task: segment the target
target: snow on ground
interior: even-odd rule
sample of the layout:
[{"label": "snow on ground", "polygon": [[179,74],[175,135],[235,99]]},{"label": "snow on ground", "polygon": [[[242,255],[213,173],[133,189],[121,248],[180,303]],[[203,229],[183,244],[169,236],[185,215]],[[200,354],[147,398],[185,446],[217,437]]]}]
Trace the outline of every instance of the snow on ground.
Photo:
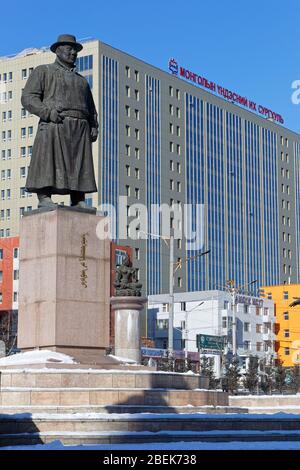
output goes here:
[{"label": "snow on ground", "polygon": [[128,450],[147,450],[145,451],[157,450],[233,450],[300,450],[300,441],[279,441],[257,442],[245,442],[241,441],[223,442],[185,442],[181,441],[168,443],[164,442],[160,443],[125,444],[99,445],[90,445],[64,446],[59,439],[48,444],[29,446],[19,446],[1,447],[1,450],[48,450],[81,450],[85,451]]},{"label": "snow on ground", "polygon": [[30,351],[16,354],[9,356],[4,357],[0,359],[0,367],[8,365],[28,364],[49,363],[59,363],[72,364],[76,363],[73,358],[67,355],[60,353],[48,350],[33,350],[35,351]]},{"label": "snow on ground", "polygon": [[119,362],[132,365],[140,365],[137,362],[129,358],[120,357],[116,356],[110,354],[110,355],[107,356],[110,357],[118,361]]}]

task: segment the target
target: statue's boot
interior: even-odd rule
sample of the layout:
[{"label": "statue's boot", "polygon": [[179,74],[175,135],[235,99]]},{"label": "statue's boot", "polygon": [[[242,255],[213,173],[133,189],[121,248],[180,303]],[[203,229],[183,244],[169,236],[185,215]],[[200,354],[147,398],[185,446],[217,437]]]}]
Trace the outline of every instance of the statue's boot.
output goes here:
[{"label": "statue's boot", "polygon": [[46,191],[45,192],[41,191],[40,191],[36,193],[39,201],[38,206],[38,208],[53,208],[53,209],[57,207],[57,204],[54,203],[51,198],[51,193]]},{"label": "statue's boot", "polygon": [[71,191],[70,195],[71,199],[71,207],[85,209],[92,209],[92,207],[85,203],[85,193],[80,191]]}]

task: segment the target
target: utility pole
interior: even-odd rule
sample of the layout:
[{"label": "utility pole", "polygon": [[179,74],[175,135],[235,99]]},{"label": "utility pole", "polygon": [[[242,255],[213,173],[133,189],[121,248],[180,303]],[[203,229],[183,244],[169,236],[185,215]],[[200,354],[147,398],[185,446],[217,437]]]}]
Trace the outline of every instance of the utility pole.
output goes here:
[{"label": "utility pole", "polygon": [[237,356],[237,339],[236,335],[237,331],[236,324],[236,295],[240,289],[244,287],[249,286],[258,281],[255,280],[250,282],[243,286],[237,287],[234,286],[234,280],[230,280],[228,281],[227,282],[228,290],[231,296],[232,318],[232,348],[233,356]]},{"label": "utility pole", "polygon": [[169,241],[170,259],[169,282],[169,314],[168,337],[168,350],[170,355],[174,354],[173,353],[173,340],[174,318],[174,277],[175,273],[178,269],[182,267],[182,262],[186,262],[192,259],[195,259],[210,253],[210,250],[207,250],[204,252],[194,256],[185,258],[184,260],[178,262],[174,262],[174,236],[171,235]]}]

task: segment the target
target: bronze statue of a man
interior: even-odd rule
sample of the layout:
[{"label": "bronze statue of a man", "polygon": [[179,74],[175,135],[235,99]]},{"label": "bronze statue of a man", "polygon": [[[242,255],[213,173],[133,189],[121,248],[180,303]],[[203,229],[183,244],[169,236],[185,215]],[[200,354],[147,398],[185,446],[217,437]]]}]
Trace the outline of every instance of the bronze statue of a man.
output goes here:
[{"label": "bronze statue of a man", "polygon": [[65,34],[59,36],[57,41],[50,48],[56,55],[56,61],[51,64],[37,66],[29,77],[22,94],[22,105],[31,113],[37,115],[40,119],[36,136],[26,184],[26,189],[37,194],[39,201],[38,207],[56,207],[51,198],[51,194],[70,194],[72,206],[86,208],[85,199],[85,193],[97,192],[94,171],[92,153],[92,142],[97,141],[98,131],[97,113],[89,85],[85,78],[76,72],[75,67],[78,52],[84,47],[76,42],[75,36]]}]

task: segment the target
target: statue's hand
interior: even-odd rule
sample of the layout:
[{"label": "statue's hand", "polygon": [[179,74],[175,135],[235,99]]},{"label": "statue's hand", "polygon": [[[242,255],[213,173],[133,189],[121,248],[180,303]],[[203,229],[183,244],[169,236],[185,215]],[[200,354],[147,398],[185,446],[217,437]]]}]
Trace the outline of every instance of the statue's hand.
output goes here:
[{"label": "statue's hand", "polygon": [[63,122],[63,118],[60,114],[56,109],[52,109],[50,115],[50,121],[54,123],[58,124]]},{"label": "statue's hand", "polygon": [[96,128],[91,128],[91,132],[90,133],[91,137],[91,141],[94,142],[97,140],[98,134],[98,129]]}]

